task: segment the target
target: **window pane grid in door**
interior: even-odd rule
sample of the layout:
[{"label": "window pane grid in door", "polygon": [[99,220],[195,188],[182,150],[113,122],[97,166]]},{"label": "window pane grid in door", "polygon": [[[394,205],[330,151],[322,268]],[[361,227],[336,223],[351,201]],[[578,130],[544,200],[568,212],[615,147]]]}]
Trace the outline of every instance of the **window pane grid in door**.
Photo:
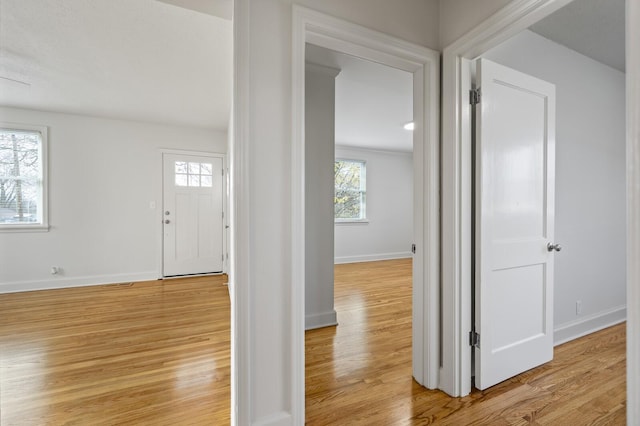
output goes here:
[{"label": "window pane grid in door", "polygon": [[183,187],[212,187],[213,183],[213,176],[212,174],[213,168],[211,163],[188,162],[180,161],[176,161],[174,166],[175,174],[175,185]]}]

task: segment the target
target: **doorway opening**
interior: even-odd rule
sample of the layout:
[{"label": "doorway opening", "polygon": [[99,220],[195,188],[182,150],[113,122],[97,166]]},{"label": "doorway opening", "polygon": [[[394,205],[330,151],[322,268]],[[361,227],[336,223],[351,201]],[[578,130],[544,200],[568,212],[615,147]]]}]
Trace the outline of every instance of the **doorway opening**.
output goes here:
[{"label": "doorway opening", "polygon": [[[384,371],[388,377],[395,377],[405,391],[411,391],[411,324],[413,216],[413,134],[406,124],[413,122],[413,77],[411,73],[343,54],[307,43],[305,80],[306,194],[306,281],[305,285],[307,420],[327,416],[324,401],[333,381],[351,380],[357,385],[350,387],[351,399],[371,399],[371,387],[366,383]],[[390,400],[381,396],[380,405],[388,404]],[[391,405],[385,412],[393,412]]]},{"label": "doorway opening", "polygon": [[434,51],[303,8],[294,7],[293,92],[294,116],[292,164],[293,208],[292,215],[293,243],[292,276],[295,283],[293,296],[295,316],[301,320],[293,329],[295,348],[293,359],[296,389],[296,413],[304,413],[304,352],[306,235],[305,226],[307,193],[305,185],[306,145],[304,132],[305,110],[305,56],[307,43],[330,49],[337,52],[410,72],[413,77],[413,115],[415,126],[413,133],[414,195],[413,202],[413,242],[416,248],[413,259],[412,320],[412,373],[417,382],[429,388],[438,387],[439,353],[439,198],[438,85],[439,55]]},{"label": "doorway opening", "polygon": [[[561,8],[588,5],[589,1],[571,1],[559,0],[540,5],[524,4],[505,8],[492,19],[444,50],[445,73],[443,91],[444,136],[445,146],[454,146],[455,150],[444,152],[443,165],[455,158],[455,163],[463,165],[462,174],[468,176],[473,161],[471,139],[469,92],[471,85],[471,60],[484,57],[558,85],[558,126],[557,141],[556,240],[564,249],[556,255],[556,284],[555,321],[553,340],[556,345],[620,322],[626,317],[624,302],[624,257],[624,243],[611,245],[622,250],[613,258],[606,254],[600,259],[587,261],[587,268],[574,265],[592,257],[594,253],[582,253],[592,245],[584,239],[593,237],[578,229],[592,229],[597,233],[613,227],[607,238],[624,238],[624,77],[610,65],[599,64],[594,60],[576,52],[544,33],[545,17],[554,18],[563,13]],[[455,336],[444,344],[443,389],[452,395],[467,395],[471,389],[472,363],[467,334],[471,326],[471,250],[465,249],[472,239],[471,196],[471,178],[453,184],[450,174],[444,172],[444,192],[457,192],[460,202],[456,208],[450,202],[443,205],[445,218],[453,211],[459,212],[460,222],[444,227],[445,236],[455,229],[462,237],[453,247],[445,247],[445,253],[460,253],[449,260],[464,265],[454,278],[449,270],[444,270],[445,280],[454,283],[443,295],[446,336]],[[613,291],[602,292],[605,283],[582,285],[599,280],[598,273],[585,271],[606,260],[617,279]],[[588,102],[575,87],[594,75],[605,73],[611,77],[603,83],[589,83],[589,87],[603,88],[603,97],[589,93]],[[609,112],[617,116],[608,122],[614,127],[603,133],[597,126]],[[618,217],[616,225],[596,226],[597,217]],[[575,64],[590,61],[593,73]],[[608,104],[606,108],[589,100],[601,98]],[[577,32],[576,24],[566,22],[564,28]],[[596,114],[593,109],[574,116],[575,110],[601,108]],[[455,338],[458,345],[457,356],[450,352]],[[589,299],[591,313],[585,312],[584,299]],[[618,101],[607,101],[612,92],[617,92]],[[451,78],[457,71],[460,77],[457,82]],[[593,202],[593,196],[609,201]],[[453,119],[454,108],[461,119]],[[617,141],[611,145],[602,144],[612,139]],[[463,316],[453,317],[454,312],[462,312]],[[600,209],[606,209],[609,213],[601,214]]]}]

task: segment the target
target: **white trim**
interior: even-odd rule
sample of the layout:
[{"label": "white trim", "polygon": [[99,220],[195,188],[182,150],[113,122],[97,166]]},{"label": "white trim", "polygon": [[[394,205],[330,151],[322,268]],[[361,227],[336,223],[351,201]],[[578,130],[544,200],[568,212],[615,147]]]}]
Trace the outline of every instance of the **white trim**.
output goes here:
[{"label": "white trim", "polygon": [[626,306],[623,305],[606,311],[596,313],[562,325],[554,330],[554,345],[556,346],[584,336],[609,327],[620,323],[626,321]]},{"label": "white trim", "polygon": [[330,67],[325,65],[318,64],[311,62],[306,62],[305,67],[305,72],[315,72],[313,73],[328,75],[335,78],[340,74],[341,70],[337,68]]},{"label": "white trim", "polygon": [[336,219],[338,218],[334,219],[334,225],[342,226],[347,225],[367,225],[370,223],[369,219]]},{"label": "white trim", "polygon": [[281,411],[261,418],[252,423],[253,426],[289,426],[297,424],[292,421],[292,416],[290,413]]},{"label": "white trim", "polygon": [[640,268],[640,110],[640,0],[626,0],[626,87],[627,113],[626,117],[627,129],[626,159],[627,163],[627,296],[627,414],[627,424],[632,425],[640,424]]},{"label": "white trim", "polygon": [[305,315],[305,329],[308,330],[316,329],[330,326],[334,326],[338,325],[337,318],[337,314],[335,310],[331,311],[312,315]]},{"label": "white trim", "polygon": [[377,261],[398,259],[411,258],[412,256],[411,252],[398,252],[394,253],[389,253],[371,254],[365,255],[349,256],[335,257],[334,262],[336,264],[344,264],[353,263],[370,262]]},{"label": "white trim", "polygon": [[[469,145],[466,135],[470,135],[468,120],[464,119],[463,109],[468,101],[468,96],[462,88],[463,72],[463,59],[473,59],[571,2],[573,0],[518,0],[510,3],[478,26],[444,49],[443,58],[442,115],[443,119],[442,196],[442,266],[443,292],[442,296],[443,340],[443,365],[441,371],[441,389],[452,396],[465,396],[471,392],[471,352],[468,348],[467,336],[470,330],[471,290],[471,219],[470,215],[471,187],[467,168],[471,161]],[[629,263],[637,259],[629,257]]]},{"label": "white trim", "polygon": [[196,156],[222,157],[226,156],[226,154],[218,152],[210,151],[204,151],[184,150],[174,149],[160,148],[159,151],[163,154],[187,155]]},{"label": "white trim", "polygon": [[252,293],[253,280],[250,272],[252,259],[250,236],[252,225],[250,218],[251,203],[250,166],[249,160],[251,107],[250,100],[250,0],[234,0],[233,26],[234,60],[233,98],[232,103],[233,139],[230,152],[232,156],[231,173],[231,209],[233,213],[230,217],[231,223],[232,241],[230,249],[231,267],[230,275],[232,280],[231,321],[231,425],[252,425],[253,398],[251,386],[255,372],[251,350],[252,330],[251,322],[254,303]]},{"label": "white trim", "polygon": [[[172,277],[164,275],[164,229],[162,223],[163,216],[162,213],[164,206],[164,159],[165,155],[179,155],[218,158],[222,159],[222,169],[226,174],[227,156],[225,153],[201,151],[185,150],[159,148],[160,158],[160,181],[158,198],[160,205],[156,205],[157,213],[157,222],[159,239],[157,239],[157,254],[159,258],[157,277],[161,279]],[[227,233],[225,227],[227,222],[228,210],[227,199],[226,195],[227,191],[227,179],[223,176],[223,183],[222,206],[223,212],[222,235],[223,255],[224,257],[227,244]],[[227,260],[223,257],[223,268],[222,273],[229,273],[226,269]]]},{"label": "white trim", "polygon": [[352,151],[363,151],[375,153],[379,153],[389,155],[413,156],[413,151],[389,150],[377,148],[361,147],[359,146],[345,145],[341,143],[336,143],[336,149]]},{"label": "white trim", "polygon": [[4,293],[8,293],[32,291],[58,289],[76,287],[80,287],[130,282],[153,281],[158,279],[154,270],[146,272],[121,274],[100,275],[66,278],[63,277],[46,280],[26,281],[10,282],[0,283],[0,294]]},{"label": "white trim", "polygon": [[418,249],[414,263],[420,267],[414,269],[413,302],[413,374],[417,381],[430,388],[436,388],[439,363],[439,251],[439,116],[438,111],[439,53],[372,30],[331,17],[315,11],[294,5],[293,14],[292,90],[293,94],[292,165],[292,290],[293,376],[292,391],[294,400],[292,409],[294,424],[304,424],[304,335],[300,327],[304,318],[304,199],[304,100],[305,42],[387,65],[414,73],[414,118],[417,124],[414,133],[414,182],[414,205],[419,213],[415,215],[414,237]]}]

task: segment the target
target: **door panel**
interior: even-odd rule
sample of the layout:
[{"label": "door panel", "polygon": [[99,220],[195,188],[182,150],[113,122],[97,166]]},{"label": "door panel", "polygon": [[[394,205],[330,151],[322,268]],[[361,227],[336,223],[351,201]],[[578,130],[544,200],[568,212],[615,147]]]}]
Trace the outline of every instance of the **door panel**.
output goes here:
[{"label": "door panel", "polygon": [[553,242],[554,199],[555,101],[555,87],[551,84],[480,58],[476,65],[481,101],[476,107],[476,231],[475,326],[481,341],[474,351],[476,359],[476,387],[484,389],[529,369],[551,360],[553,356],[553,255],[547,251],[547,243]]},{"label": "door panel", "polygon": [[222,272],[223,236],[223,190],[222,159],[217,157],[165,154],[163,158],[164,189],[163,194],[164,229],[163,236],[163,276],[170,276],[218,272]]}]

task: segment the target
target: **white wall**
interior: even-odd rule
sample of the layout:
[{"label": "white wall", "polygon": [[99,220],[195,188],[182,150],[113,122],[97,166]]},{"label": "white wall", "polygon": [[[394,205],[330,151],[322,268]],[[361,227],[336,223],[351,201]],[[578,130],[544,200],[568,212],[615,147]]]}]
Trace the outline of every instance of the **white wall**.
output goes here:
[{"label": "white wall", "polygon": [[413,187],[413,173],[412,154],[403,152],[387,152],[339,146],[336,149],[336,158],[362,160],[366,161],[366,212],[368,223],[335,223],[335,263],[346,263],[411,257],[410,247],[412,243],[413,207],[412,195]]},{"label": "white wall", "polygon": [[[26,110],[0,107],[0,121],[48,126],[49,140],[49,232],[17,233],[0,233],[0,292],[141,280],[157,278],[160,267],[161,215],[161,161],[160,148],[195,150],[224,153],[226,149],[226,134],[207,130]],[[52,266],[59,266],[63,273],[54,277],[49,273]],[[155,208],[150,207],[151,202],[157,203]]]},{"label": "white wall", "polygon": [[[555,239],[563,248],[555,257],[555,297],[554,316],[557,342],[573,338],[625,318],[626,266],[625,261],[626,239],[625,212],[625,74],[588,58],[529,31],[526,31],[486,53],[483,57],[555,84],[557,93],[556,158],[556,206]],[[576,301],[582,301],[582,314],[576,314]]]},{"label": "white wall", "polygon": [[310,329],[338,324],[334,307],[334,235],[333,231],[334,213],[333,203],[334,191],[335,113],[335,79],[340,70],[307,63],[305,77],[305,246],[305,328]]},{"label": "white wall", "polygon": [[[291,199],[292,59],[292,0],[235,0],[235,28],[234,41],[236,64],[236,88],[234,101],[242,114],[236,115],[238,133],[236,137],[236,163],[243,166],[238,172],[235,188],[238,192],[236,290],[238,295],[234,316],[244,320],[237,324],[234,344],[238,345],[239,352],[234,369],[237,373],[236,421],[240,424],[285,425],[304,422],[299,417],[303,410],[298,403],[305,388],[300,388],[301,379],[295,376],[303,367],[296,364],[293,330],[294,317],[291,298],[297,284],[292,281]],[[353,16],[359,24],[410,40],[419,40],[428,47],[438,47],[437,34],[432,34],[432,29],[437,28],[438,8],[436,1],[397,0],[392,8],[383,0],[350,2],[330,0],[307,1],[310,7],[340,17]],[[355,4],[362,13],[354,16]],[[420,17],[406,20],[407,15]]]}]

